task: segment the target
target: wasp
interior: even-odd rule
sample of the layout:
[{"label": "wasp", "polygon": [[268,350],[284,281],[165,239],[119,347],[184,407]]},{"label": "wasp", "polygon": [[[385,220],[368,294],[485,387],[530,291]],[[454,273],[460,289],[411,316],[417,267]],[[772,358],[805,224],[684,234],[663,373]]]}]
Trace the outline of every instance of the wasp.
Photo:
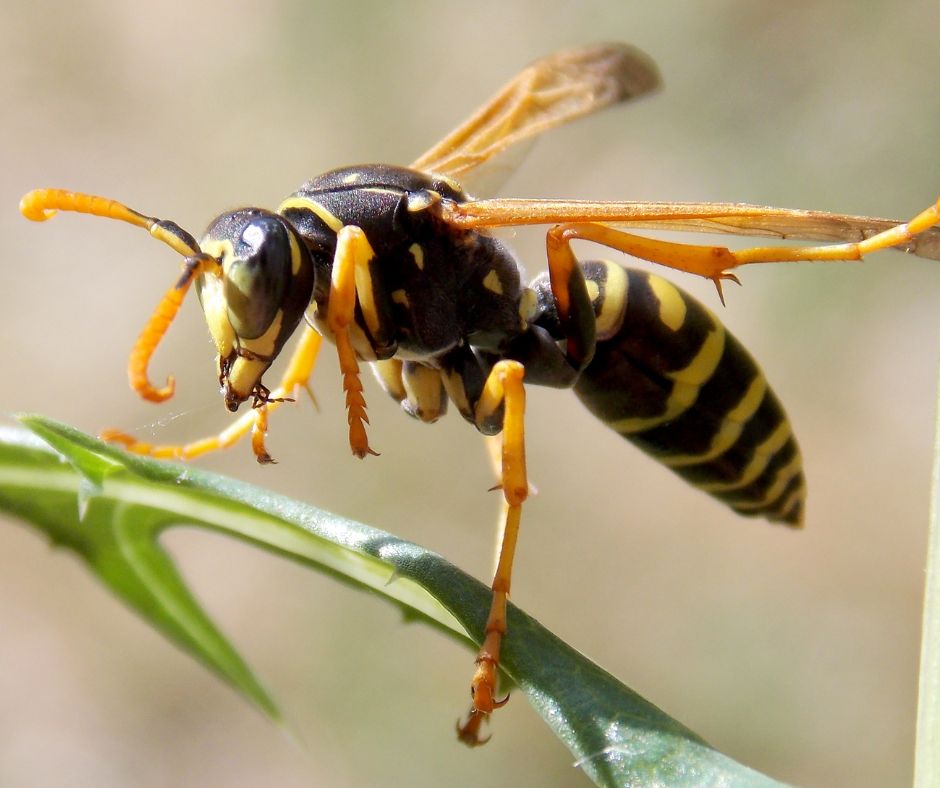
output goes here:
[{"label": "wasp", "polygon": [[[369,363],[384,390],[412,417],[431,423],[443,415],[449,402],[484,435],[501,435],[499,484],[505,500],[501,546],[492,586],[492,601],[472,680],[470,713],[457,732],[467,744],[482,744],[481,726],[508,698],[497,697],[497,674],[522,506],[528,494],[524,435],[525,383],[570,388],[599,419],[689,482],[741,512],[796,527],[802,523],[806,491],[800,452],[787,416],[754,359],[709,310],[663,278],[606,261],[578,261],[571,242],[584,241],[713,281],[718,290],[745,264],[792,261],[854,260],[887,247],[940,260],[940,209],[936,203],[906,223],[812,211],[723,203],[588,202],[539,199],[474,199],[463,187],[470,172],[561,124],[652,92],[660,86],[659,70],[647,55],[624,44],[605,44],[555,53],[528,66],[462,124],[408,167],[374,164],[338,168],[306,182],[274,211],[248,207],[219,215],[199,241],[176,224],[141,214],[114,200],[56,189],[37,189],[23,197],[19,209],[29,219],[42,221],[63,210],[120,220],[144,229],[184,257],[182,274],[164,295],[134,345],[128,364],[130,386],[144,399],[162,403],[174,394],[174,379],[158,387],[150,382],[148,363],[194,282],[216,348],[219,381],[225,405],[231,412],[250,399],[250,410],[221,434],[183,445],[151,445],[113,429],[103,435],[135,453],[185,459],[228,446],[249,434],[258,461],[272,462],[265,445],[269,413],[307,387],[323,337],[335,346],[341,370],[352,453],[361,458],[373,452],[358,362]],[[523,225],[551,225],[546,235],[547,269],[526,286],[512,252],[490,230]],[[636,229],[694,231],[824,242],[820,244],[739,249],[666,242],[634,233]],[[300,331],[300,338],[279,384],[269,389],[261,380],[290,337]]]}]

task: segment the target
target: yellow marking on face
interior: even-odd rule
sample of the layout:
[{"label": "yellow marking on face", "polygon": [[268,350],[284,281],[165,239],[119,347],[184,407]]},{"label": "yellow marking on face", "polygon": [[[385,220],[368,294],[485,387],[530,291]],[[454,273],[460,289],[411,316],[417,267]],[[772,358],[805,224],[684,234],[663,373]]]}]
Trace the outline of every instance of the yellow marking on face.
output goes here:
[{"label": "yellow marking on face", "polygon": [[502,283],[496,270],[492,269],[483,279],[483,284],[486,289],[498,295],[502,295],[504,291],[503,290]]},{"label": "yellow marking on face", "polygon": [[283,311],[279,309],[267,330],[259,337],[252,339],[239,339],[239,346],[256,355],[269,357],[274,355],[283,320]]},{"label": "yellow marking on face", "polygon": [[201,283],[199,295],[209,332],[221,357],[226,358],[230,355],[236,346],[237,339],[228,317],[227,301],[225,297],[223,279],[219,276],[206,276]]},{"label": "yellow marking on face", "polygon": [[224,280],[221,274],[227,261],[234,257],[234,249],[230,240],[203,239],[199,247],[207,254],[221,262],[220,274],[213,276],[205,275],[200,283],[199,296],[209,331],[220,356],[224,358],[228,357],[236,346],[237,341],[236,334],[229,320],[227,299],[225,295]]},{"label": "yellow marking on face", "polygon": [[361,177],[363,173],[357,172],[353,172],[343,177],[342,182],[349,185],[353,184],[358,181]]},{"label": "yellow marking on face", "polygon": [[642,432],[675,419],[695,403],[702,385],[713,375],[723,354],[726,333],[722,325],[713,320],[713,329],[709,332],[697,354],[685,368],[671,372],[667,372],[665,376],[673,381],[673,387],[666,401],[664,411],[660,414],[648,417],[630,417],[609,422],[609,426],[620,434],[629,434]]},{"label": "yellow marking on face", "polygon": [[[596,337],[598,341],[610,338],[619,331],[626,313],[629,284],[628,276],[626,270],[617,264],[604,261],[606,271],[604,300],[600,305],[600,310],[596,317]],[[596,297],[589,288],[589,294],[594,302]]]},{"label": "yellow marking on face", "polygon": [[275,354],[276,343],[281,330],[283,319],[283,312],[279,309],[269,328],[262,336],[251,340],[239,340],[238,347],[260,358],[247,358],[240,356],[236,357],[231,366],[226,381],[230,390],[244,400],[250,395],[271,363]]},{"label": "yellow marking on face", "polygon": [[745,487],[756,479],[766,468],[773,456],[780,451],[792,435],[792,430],[788,420],[783,420],[770,436],[756,448],[750,461],[737,480],[730,482],[696,485],[700,489],[710,493],[717,493],[731,491]]},{"label": "yellow marking on face", "polygon": [[659,277],[651,275],[648,279],[650,287],[659,303],[659,320],[673,331],[678,331],[682,326],[686,318],[687,306],[679,290],[669,282]]},{"label": "yellow marking on face", "polygon": [[294,196],[283,201],[278,208],[278,213],[282,213],[289,209],[308,210],[312,212],[319,218],[332,230],[337,234],[343,228],[343,222],[320,203],[307,197],[300,197]]},{"label": "yellow marking on face", "polygon": [[663,464],[672,468],[694,465],[710,461],[721,455],[737,442],[747,421],[751,418],[761,404],[767,390],[767,382],[763,375],[758,374],[753,380],[739,402],[725,417],[719,429],[713,437],[710,446],[705,452],[695,455],[681,455],[659,458]]},{"label": "yellow marking on face", "polygon": [[420,271],[424,269],[424,250],[418,243],[414,243],[409,247],[409,251],[412,256],[417,267]]},{"label": "yellow marking on face", "polygon": [[288,232],[291,255],[291,271],[293,276],[297,276],[300,271],[302,263],[302,258],[300,248],[296,237],[293,232]]},{"label": "yellow marking on face", "polygon": [[404,289],[399,289],[391,292],[391,298],[393,302],[401,305],[407,308],[410,308],[410,302],[407,293]]}]

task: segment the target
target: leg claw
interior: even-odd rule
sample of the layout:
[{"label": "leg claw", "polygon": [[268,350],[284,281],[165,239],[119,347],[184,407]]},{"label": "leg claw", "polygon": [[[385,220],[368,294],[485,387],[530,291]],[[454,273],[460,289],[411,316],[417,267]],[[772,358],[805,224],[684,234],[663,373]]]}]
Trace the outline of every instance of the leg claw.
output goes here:
[{"label": "leg claw", "polygon": [[487,743],[490,739],[491,735],[481,738],[480,733],[480,728],[484,721],[488,720],[489,715],[472,707],[465,722],[457,721],[456,728],[458,739],[466,745],[470,747],[480,746]]},{"label": "leg claw", "polygon": [[725,301],[723,293],[722,284],[723,280],[731,281],[740,286],[741,282],[735,274],[728,272],[722,272],[713,276],[709,277],[715,286],[722,306],[725,306]]}]

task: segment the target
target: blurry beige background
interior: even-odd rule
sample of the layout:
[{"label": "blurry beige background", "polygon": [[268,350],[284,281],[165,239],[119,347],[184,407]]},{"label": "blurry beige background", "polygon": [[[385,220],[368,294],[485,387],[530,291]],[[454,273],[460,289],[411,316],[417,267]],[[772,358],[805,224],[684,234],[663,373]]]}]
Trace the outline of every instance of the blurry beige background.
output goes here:
[{"label": "blurry beige background", "polygon": [[[109,195],[199,233],[219,211],[243,204],[273,206],[309,176],[344,163],[412,160],[528,61],[560,47],[603,39],[631,40],[656,57],[668,88],[656,97],[557,132],[536,148],[505,193],[607,199],[732,200],[907,218],[940,194],[939,6],[934,0],[849,2],[577,3],[183,3],[16,3],[6,0],[0,32],[0,232],[0,333],[4,355],[0,411],[39,411],[86,429],[120,426],[161,441],[195,437],[229,423],[216,391],[211,348],[195,304],[188,305],[154,363],[154,377],[176,372],[179,396],[159,410],[136,400],[125,384],[124,361],[137,332],[178,269],[174,255],[136,229],[71,215],[37,227],[18,217],[17,198],[33,186],[61,186]],[[739,518],[686,486],[594,421],[568,392],[530,390],[530,472],[541,493],[526,509],[514,588],[516,601],[550,628],[730,755],[780,779],[805,785],[900,785],[910,782],[926,516],[937,365],[940,273],[935,264],[883,253],[864,265],[768,266],[746,271],[721,315],[760,360],[790,412],[802,444],[811,489],[806,532],[794,533]],[[285,735],[111,599],[70,556],[53,553],[33,532],[5,520],[0,527],[0,786],[326,785],[499,786],[577,785],[584,779],[520,695],[497,718],[492,743],[472,753],[454,742],[453,722],[465,706],[472,654],[425,628],[404,625],[390,606],[259,552],[198,533],[171,534],[170,545],[202,598],[281,702],[297,739]],[[327,352],[314,381],[322,412],[307,405],[276,416],[269,445],[281,464],[259,469],[245,446],[201,464],[290,494],[434,548],[481,579],[489,577],[495,503],[478,435],[455,416],[430,429],[408,419],[368,380],[373,444],[383,455],[360,464],[348,455],[335,361]],[[544,266],[539,231],[520,231],[513,241],[532,274]],[[708,286],[681,281],[714,306]]]}]

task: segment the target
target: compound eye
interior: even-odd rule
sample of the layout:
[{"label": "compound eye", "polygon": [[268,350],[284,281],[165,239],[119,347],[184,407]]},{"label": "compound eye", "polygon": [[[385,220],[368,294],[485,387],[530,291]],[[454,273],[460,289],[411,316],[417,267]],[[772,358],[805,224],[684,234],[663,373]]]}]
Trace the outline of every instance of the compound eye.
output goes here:
[{"label": "compound eye", "polygon": [[283,304],[292,276],[291,247],[287,230],[279,220],[272,216],[254,216],[245,225],[233,246],[233,255],[223,261],[224,294],[229,321],[237,336],[243,339],[254,339],[264,334],[271,326]]}]

